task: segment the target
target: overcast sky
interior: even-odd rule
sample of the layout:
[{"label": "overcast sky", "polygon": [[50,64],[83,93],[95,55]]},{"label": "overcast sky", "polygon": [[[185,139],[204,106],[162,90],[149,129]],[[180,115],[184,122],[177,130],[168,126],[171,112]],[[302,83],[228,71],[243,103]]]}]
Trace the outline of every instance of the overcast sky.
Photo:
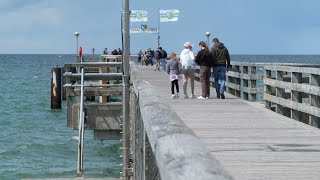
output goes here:
[{"label": "overcast sky", "polygon": [[[190,41],[197,46],[200,40],[206,40],[205,31],[213,33],[209,38],[218,37],[228,47],[231,54],[320,54],[320,16],[320,0],[299,0],[168,0],[130,0],[130,10],[145,10],[149,12],[149,22],[143,23],[130,23],[131,29],[146,24],[150,27],[157,27],[158,9],[180,9],[180,17],[178,22],[160,23],[161,46],[170,51],[181,51],[184,41]],[[83,48],[85,53],[91,53],[91,49],[95,48],[97,53],[101,53],[106,46],[109,50],[121,47],[120,20],[120,12],[123,0],[0,0],[0,54],[15,53],[31,53],[35,54],[58,53],[75,53],[76,47],[75,31],[80,31],[79,43]],[[155,48],[157,44],[157,35],[151,34],[131,34],[131,51],[136,52],[139,48],[144,49],[148,47]]]}]

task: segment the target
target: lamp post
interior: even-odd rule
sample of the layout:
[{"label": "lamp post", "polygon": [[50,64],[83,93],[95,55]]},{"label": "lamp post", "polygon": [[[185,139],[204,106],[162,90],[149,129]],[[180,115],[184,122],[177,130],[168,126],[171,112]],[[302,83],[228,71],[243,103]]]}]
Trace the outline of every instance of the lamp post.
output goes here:
[{"label": "lamp post", "polygon": [[74,34],[76,37],[76,41],[77,45],[76,54],[78,57],[78,38],[80,34],[80,32],[75,32]]},{"label": "lamp post", "polygon": [[205,34],[207,37],[207,45],[209,48],[209,38],[211,34],[210,32],[206,32]]}]

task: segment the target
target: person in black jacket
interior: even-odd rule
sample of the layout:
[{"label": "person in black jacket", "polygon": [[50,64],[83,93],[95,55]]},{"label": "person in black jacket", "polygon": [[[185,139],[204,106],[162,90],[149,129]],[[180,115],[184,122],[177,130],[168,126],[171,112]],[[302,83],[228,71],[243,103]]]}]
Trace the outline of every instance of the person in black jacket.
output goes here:
[{"label": "person in black jacket", "polygon": [[199,44],[201,50],[198,52],[195,58],[195,62],[199,65],[200,65],[200,79],[202,91],[202,95],[197,98],[199,99],[208,99],[210,94],[210,83],[211,71],[211,67],[213,64],[213,57],[208,48],[205,42],[201,41]]},{"label": "person in black jacket", "polygon": [[[230,62],[230,56],[228,50],[224,45],[224,44],[219,42],[218,38],[214,38],[213,41],[214,45],[211,49],[211,52],[214,57],[215,60],[213,65],[214,85],[216,89],[217,97],[218,98],[220,98],[225,99],[224,90],[225,89],[226,73],[231,67]],[[221,83],[219,86],[219,79]]]},{"label": "person in black jacket", "polygon": [[154,57],[156,61],[156,64],[155,71],[158,71],[156,70],[160,71],[160,60],[162,57],[162,55],[160,49],[158,48],[155,53],[155,57]]}]

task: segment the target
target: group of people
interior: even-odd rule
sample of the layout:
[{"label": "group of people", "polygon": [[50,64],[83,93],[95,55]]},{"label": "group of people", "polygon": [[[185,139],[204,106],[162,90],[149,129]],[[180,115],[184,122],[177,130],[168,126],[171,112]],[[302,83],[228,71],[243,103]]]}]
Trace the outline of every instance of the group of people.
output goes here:
[{"label": "group of people", "polygon": [[[117,49],[114,49],[111,53],[111,55],[122,55],[122,51],[119,47],[117,51]],[[103,52],[104,55],[108,55],[109,53],[107,48],[105,48]]]},{"label": "group of people", "polygon": [[137,54],[138,56],[138,63],[140,63],[143,65],[149,66],[147,65],[150,64],[151,64],[152,67],[154,63],[156,64],[155,69],[155,71],[160,71],[161,67],[163,71],[166,71],[166,63],[167,53],[162,47],[158,47],[156,51],[152,50],[149,48],[148,47],[144,53],[143,53],[141,49],[139,50]]},{"label": "group of people", "polygon": [[[187,94],[187,83],[190,78],[191,90],[191,98],[195,98],[194,89],[194,73],[196,66],[196,64],[200,66],[200,72],[201,92],[201,96],[197,97],[199,99],[208,99],[210,96],[210,86],[211,68],[213,71],[214,81],[214,85],[216,92],[217,98],[225,99],[224,90],[225,89],[226,73],[231,67],[230,62],[230,56],[227,48],[220,42],[218,38],[215,38],[211,41],[213,42],[213,46],[210,50],[206,43],[202,41],[199,42],[199,46],[200,50],[195,56],[192,50],[193,45],[189,42],[184,42],[184,48],[180,54],[180,62],[177,58],[175,53],[170,53],[170,60],[167,66],[167,72],[170,76],[171,84],[172,98],[176,98],[180,97],[178,81],[182,73],[183,80],[183,88],[184,98],[189,98]],[[174,87],[176,87],[176,93],[174,93]]]}]

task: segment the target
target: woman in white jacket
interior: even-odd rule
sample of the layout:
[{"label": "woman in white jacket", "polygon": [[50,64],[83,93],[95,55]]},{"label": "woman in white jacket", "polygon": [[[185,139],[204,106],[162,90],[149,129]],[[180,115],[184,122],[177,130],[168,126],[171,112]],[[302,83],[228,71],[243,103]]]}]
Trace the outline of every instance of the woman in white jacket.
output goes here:
[{"label": "woman in white jacket", "polygon": [[195,62],[194,63],[195,58],[194,54],[192,51],[192,47],[193,45],[189,42],[185,42],[184,45],[184,51],[183,49],[180,55],[180,61],[182,66],[183,82],[183,86],[184,98],[188,98],[187,91],[187,87],[188,79],[190,78],[191,91],[191,95],[190,98],[195,98],[194,89],[194,80]]}]

